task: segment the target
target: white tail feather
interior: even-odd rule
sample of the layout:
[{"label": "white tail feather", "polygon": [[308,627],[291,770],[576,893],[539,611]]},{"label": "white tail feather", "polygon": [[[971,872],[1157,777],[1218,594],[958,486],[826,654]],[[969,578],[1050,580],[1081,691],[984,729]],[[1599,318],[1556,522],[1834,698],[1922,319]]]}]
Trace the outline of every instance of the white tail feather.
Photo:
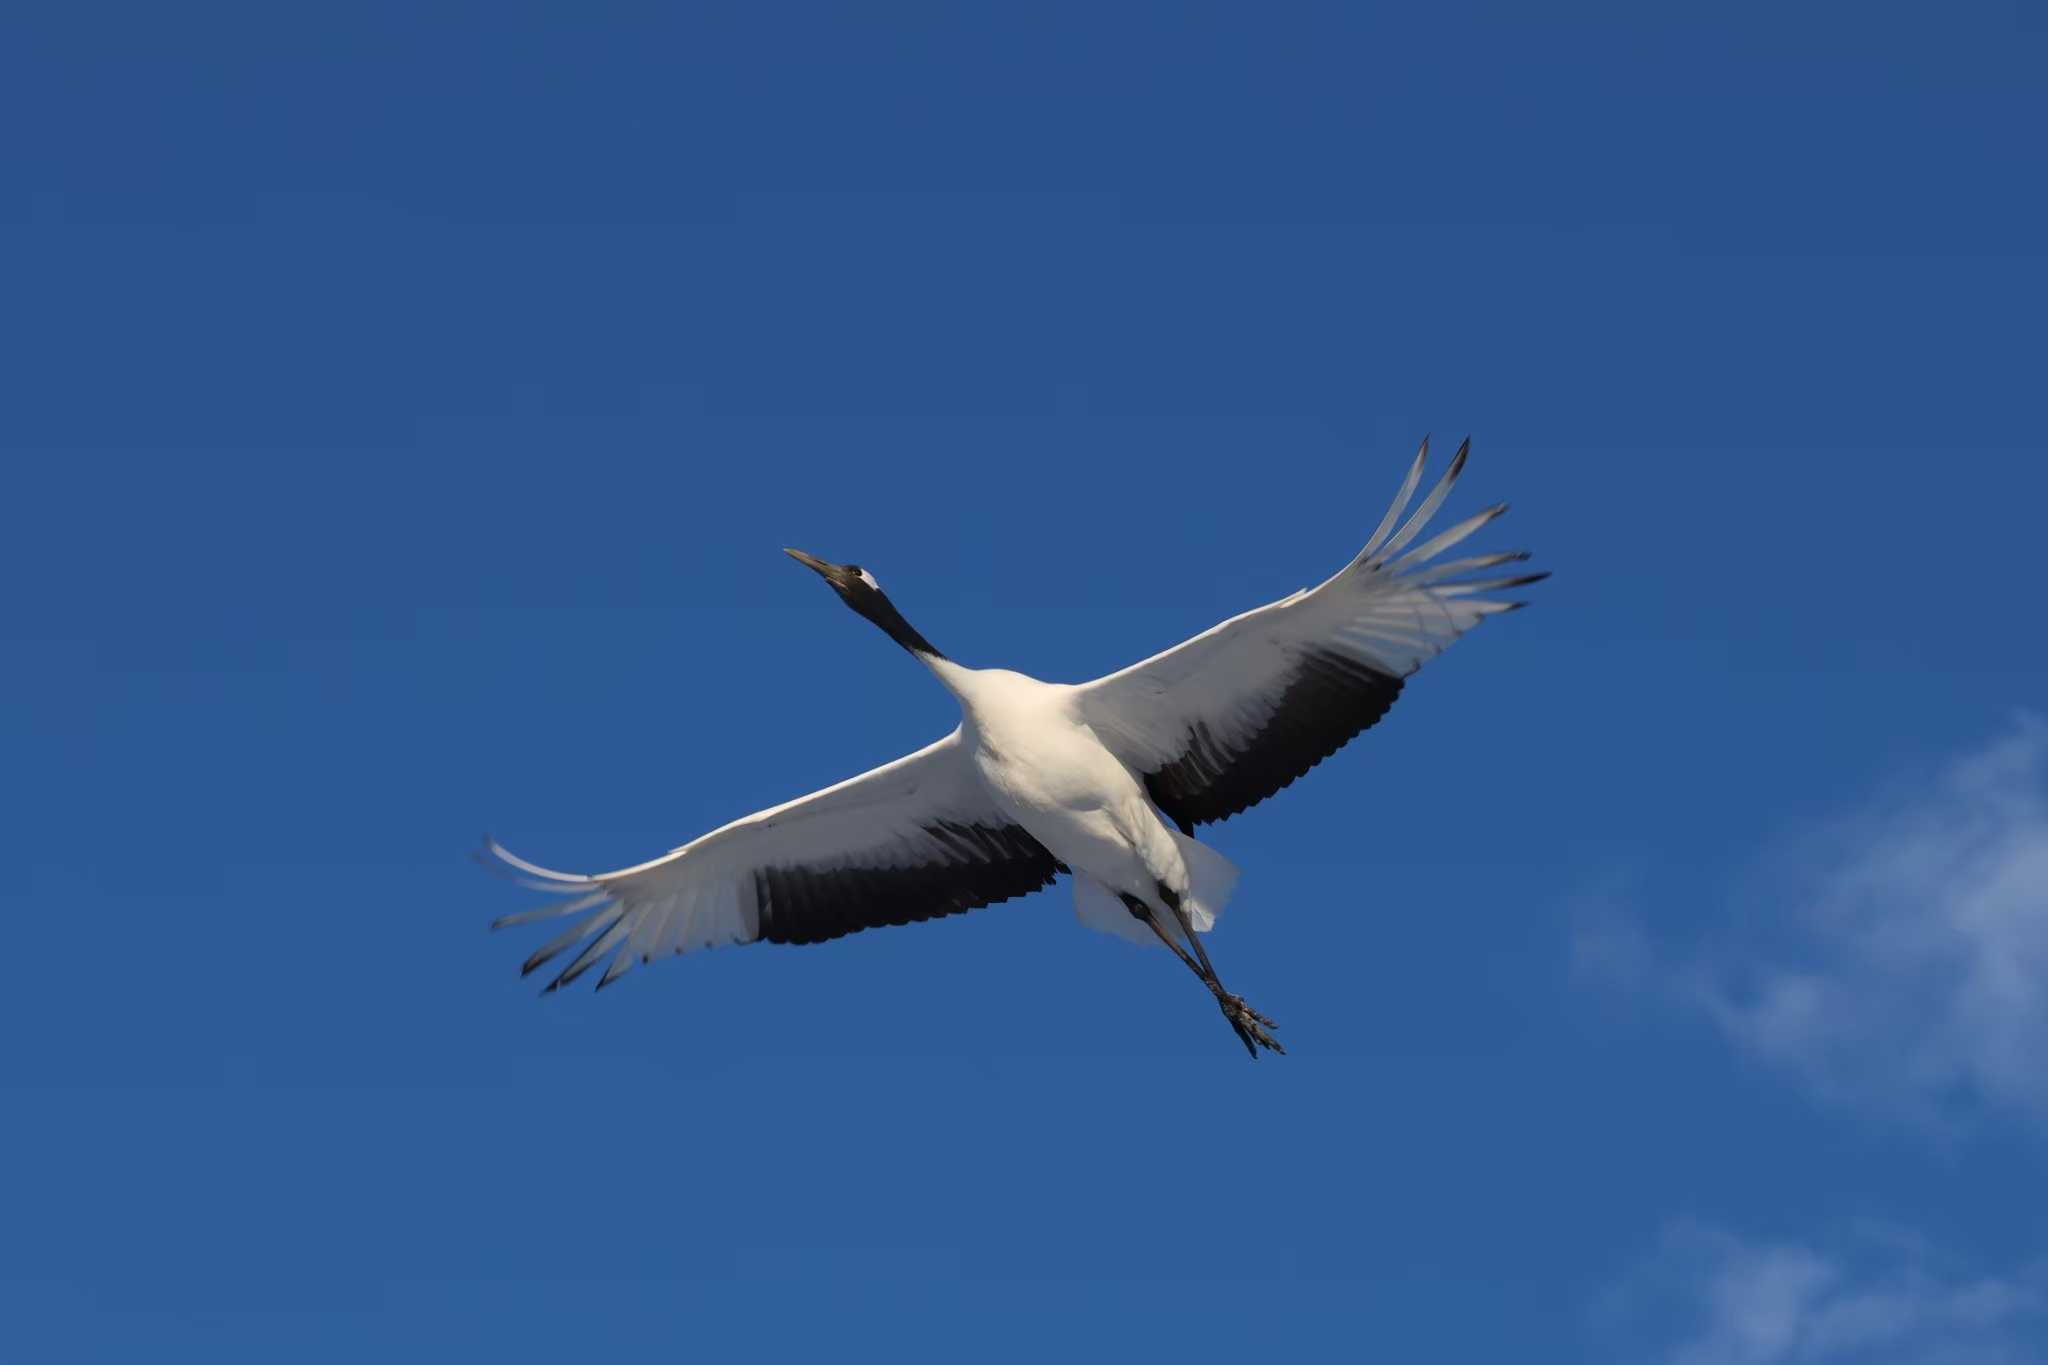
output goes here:
[{"label": "white tail feather", "polygon": [[1232,862],[1214,849],[1189,836],[1169,830],[1188,870],[1189,888],[1182,898],[1182,909],[1197,932],[1209,932],[1229,899],[1239,877],[1239,871]]},{"label": "white tail feather", "polygon": [[1131,913],[1116,894],[1094,878],[1077,873],[1074,878],[1074,907],[1077,918],[1085,927],[1122,938],[1141,945],[1158,945],[1159,940],[1150,928]]},{"label": "white tail feather", "polygon": [[[1197,933],[1211,932],[1238,879],[1239,871],[1226,857],[1199,841],[1170,830],[1189,875],[1188,889],[1182,897],[1180,906]],[[1151,928],[1131,913],[1118,894],[1094,878],[1077,874],[1074,878],[1074,905],[1077,918],[1087,927],[1143,945],[1158,945],[1160,940]],[[1155,902],[1155,908],[1162,914],[1169,913]]]}]

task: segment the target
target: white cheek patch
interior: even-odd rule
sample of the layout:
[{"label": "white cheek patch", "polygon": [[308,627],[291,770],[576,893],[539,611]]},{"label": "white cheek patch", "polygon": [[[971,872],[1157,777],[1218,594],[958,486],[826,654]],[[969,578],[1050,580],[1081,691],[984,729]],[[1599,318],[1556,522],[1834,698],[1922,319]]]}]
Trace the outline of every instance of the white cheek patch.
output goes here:
[{"label": "white cheek patch", "polygon": [[879,584],[870,572],[864,569],[859,574],[860,579],[869,587],[879,592],[880,590]]}]

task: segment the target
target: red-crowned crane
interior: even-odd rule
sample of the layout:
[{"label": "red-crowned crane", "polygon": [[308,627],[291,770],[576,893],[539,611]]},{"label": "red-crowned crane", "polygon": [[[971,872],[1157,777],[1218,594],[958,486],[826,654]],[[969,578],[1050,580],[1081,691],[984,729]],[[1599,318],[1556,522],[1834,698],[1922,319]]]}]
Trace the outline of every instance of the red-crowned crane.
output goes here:
[{"label": "red-crowned crane", "polygon": [[499,919],[493,927],[581,916],[524,962],[529,973],[582,942],[582,948],[546,989],[564,986],[604,962],[600,988],[649,959],[719,943],[815,943],[873,926],[919,922],[1024,895],[1072,873],[1077,916],[1090,927],[1169,947],[1203,982],[1252,1056],[1262,1047],[1281,1052],[1272,1021],[1223,988],[1203,943],[1238,878],[1231,862],[1191,836],[1196,824],[1224,819],[1281,790],[1388,712],[1412,672],[1481,620],[1523,604],[1485,596],[1540,580],[1546,574],[1485,575],[1529,556],[1518,551],[1434,562],[1506,509],[1493,506],[1410,548],[1451,491],[1467,460],[1468,441],[1412,515],[1402,520],[1427,463],[1426,439],[1393,503],[1363,550],[1326,582],[1238,616],[1127,669],[1081,685],[1046,683],[1006,669],[973,669],[950,660],[907,622],[866,569],[787,551],[905,649],[960,701],[961,724],[943,739],[862,775],[727,824],[656,859],[614,872],[576,876],[539,867],[489,841],[487,850],[557,902]]}]

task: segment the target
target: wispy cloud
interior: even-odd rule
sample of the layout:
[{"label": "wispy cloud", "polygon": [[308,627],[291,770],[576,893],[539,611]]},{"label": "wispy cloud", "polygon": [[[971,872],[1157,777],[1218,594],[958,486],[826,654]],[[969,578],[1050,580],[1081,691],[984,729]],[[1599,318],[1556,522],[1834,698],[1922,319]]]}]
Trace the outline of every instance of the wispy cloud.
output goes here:
[{"label": "wispy cloud", "polygon": [[1603,1331],[1626,1342],[1629,1358],[1682,1365],[1979,1365],[2038,1361],[2048,1309],[2048,1276],[2040,1265],[1993,1277],[1957,1272],[1918,1239],[1894,1231],[1870,1230],[1828,1246],[1744,1238],[1723,1229],[1681,1222],[1667,1228],[1657,1252],[1610,1290],[1599,1307]]},{"label": "wispy cloud", "polygon": [[1688,1002],[1707,1013],[1739,1049],[1798,1076],[1824,1096],[1947,1122],[1987,1106],[2048,1118],[2048,877],[2048,722],[2025,715],[1999,740],[1953,761],[1910,790],[1890,793],[1793,842],[1758,875],[1757,914],[1730,914],[1724,935],[1682,961],[1660,952],[1617,893],[1594,897],[1583,913],[1573,957],[1582,974]]}]

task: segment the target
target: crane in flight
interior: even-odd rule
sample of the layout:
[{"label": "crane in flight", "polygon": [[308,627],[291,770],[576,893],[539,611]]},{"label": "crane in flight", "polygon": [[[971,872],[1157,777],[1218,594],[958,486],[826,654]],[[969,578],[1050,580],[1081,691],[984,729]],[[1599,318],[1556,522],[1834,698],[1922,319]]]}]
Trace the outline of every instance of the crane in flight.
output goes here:
[{"label": "crane in flight", "polygon": [[572,924],[525,959],[525,974],[582,945],[545,988],[552,992],[603,964],[600,989],[642,962],[724,942],[817,943],[871,927],[919,922],[1022,896],[1071,873],[1076,914],[1089,927],[1170,948],[1202,982],[1249,1053],[1281,1050],[1273,1021],[1224,988],[1204,944],[1239,875],[1229,860],[1192,836],[1196,825],[1224,819],[1278,792],[1383,717],[1416,669],[1481,620],[1525,604],[1487,596],[1547,578],[1547,573],[1492,572],[1529,557],[1518,550],[1437,561],[1507,508],[1496,504],[1413,546],[1460,478],[1470,441],[1405,521],[1428,459],[1426,438],[1387,513],[1361,552],[1323,583],[1245,613],[1132,666],[1085,684],[1050,684],[1007,669],[967,667],[948,658],[909,623],[866,568],[786,551],[910,654],[959,700],[962,720],[950,734],[904,757],[809,795],[738,819],[643,864],[586,876],[543,868],[486,839],[486,853],[517,880],[554,897],[547,905],[500,917],[493,928],[573,916]]}]

